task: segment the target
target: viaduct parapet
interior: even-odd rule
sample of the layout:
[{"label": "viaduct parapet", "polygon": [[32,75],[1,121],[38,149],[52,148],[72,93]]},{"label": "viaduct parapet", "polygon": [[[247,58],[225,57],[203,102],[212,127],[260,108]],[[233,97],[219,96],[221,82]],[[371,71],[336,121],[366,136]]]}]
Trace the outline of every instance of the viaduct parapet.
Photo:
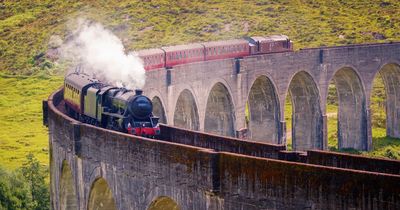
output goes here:
[{"label": "viaduct parapet", "polygon": [[[261,55],[245,57],[241,59],[233,59],[209,61],[176,66],[172,69],[160,69],[148,72],[145,89],[145,93],[152,98],[157,115],[161,116],[162,122],[188,129],[204,131],[227,136],[234,136],[243,128],[248,128],[248,138],[256,141],[281,144],[286,144],[285,100],[287,95],[291,95],[293,110],[291,130],[293,150],[302,151],[310,149],[327,149],[327,117],[326,106],[329,84],[333,81],[336,86],[339,102],[338,125],[338,148],[352,148],[360,150],[372,150],[370,99],[373,81],[379,72],[384,80],[387,98],[386,104],[387,122],[387,135],[393,137],[400,138],[400,65],[400,43],[391,43],[308,49],[292,52]],[[247,102],[249,107],[249,119],[245,119],[245,108]]]}]

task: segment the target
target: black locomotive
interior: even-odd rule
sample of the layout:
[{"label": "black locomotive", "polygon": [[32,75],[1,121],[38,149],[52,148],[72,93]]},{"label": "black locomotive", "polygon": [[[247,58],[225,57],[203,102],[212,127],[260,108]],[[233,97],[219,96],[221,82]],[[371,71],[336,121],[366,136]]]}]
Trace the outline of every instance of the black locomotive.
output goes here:
[{"label": "black locomotive", "polygon": [[151,137],[153,138],[160,134],[160,130],[158,124],[159,117],[152,116],[152,103],[150,99],[142,94],[141,90],[134,91],[108,85],[97,80],[84,73],[75,72],[65,76],[64,87],[64,98],[66,110],[69,115],[83,122],[119,131],[141,136]]}]

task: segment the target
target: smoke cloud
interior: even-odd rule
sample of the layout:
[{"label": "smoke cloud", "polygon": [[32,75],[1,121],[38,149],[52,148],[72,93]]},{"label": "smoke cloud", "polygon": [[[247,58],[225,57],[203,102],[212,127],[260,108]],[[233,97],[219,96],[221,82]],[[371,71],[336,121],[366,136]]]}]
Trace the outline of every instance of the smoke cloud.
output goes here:
[{"label": "smoke cloud", "polygon": [[81,71],[93,76],[98,79],[109,84],[130,89],[142,88],[145,83],[145,72],[142,61],[135,52],[130,52],[126,53],[123,45],[120,39],[109,30],[105,29],[101,24],[88,21],[84,19],[79,19],[77,22],[77,26],[67,38],[62,45],[60,49],[61,57],[64,61],[67,61],[73,65],[72,71]]}]

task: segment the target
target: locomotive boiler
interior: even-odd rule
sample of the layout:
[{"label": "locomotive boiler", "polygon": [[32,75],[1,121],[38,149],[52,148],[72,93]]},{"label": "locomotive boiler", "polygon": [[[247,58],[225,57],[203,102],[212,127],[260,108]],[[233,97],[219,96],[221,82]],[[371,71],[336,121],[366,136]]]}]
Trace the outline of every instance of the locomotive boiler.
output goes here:
[{"label": "locomotive boiler", "polygon": [[152,111],[153,107],[150,99],[142,94],[142,90],[135,90],[135,91],[108,85],[83,73],[75,72],[65,76],[64,87],[64,99],[66,111],[69,115],[80,121],[105,128],[141,136],[149,137],[153,138],[160,134],[160,130],[158,124],[159,117],[153,116]]}]

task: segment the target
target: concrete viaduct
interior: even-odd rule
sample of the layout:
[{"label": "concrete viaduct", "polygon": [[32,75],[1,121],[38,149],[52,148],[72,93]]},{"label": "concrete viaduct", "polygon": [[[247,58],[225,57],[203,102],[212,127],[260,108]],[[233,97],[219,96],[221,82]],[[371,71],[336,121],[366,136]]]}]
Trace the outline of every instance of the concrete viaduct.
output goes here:
[{"label": "concrete viaduct", "polygon": [[[161,125],[161,137],[157,140],[129,135],[85,124],[71,118],[63,113],[62,90],[55,92],[43,104],[43,121],[49,127],[51,209],[62,210],[194,210],[293,209],[400,209],[400,161],[336,153],[320,150],[326,148],[326,99],[328,84],[332,79],[336,83],[339,99],[339,147],[344,148],[371,149],[370,100],[372,81],[377,73],[381,74],[385,82],[387,97],[387,134],[399,138],[400,70],[400,43],[300,50],[296,52],[247,57],[240,60],[223,60],[177,66],[173,69],[161,69],[148,72],[145,93],[153,99],[155,110],[161,117],[163,121],[183,128]],[[294,106],[293,134],[295,151],[286,151],[285,140],[284,103],[287,93],[291,94]],[[245,126],[245,104],[248,100],[250,112],[249,126],[252,141],[225,136],[234,136],[236,131]]]},{"label": "concrete viaduct", "polygon": [[[188,129],[208,132],[228,136],[236,136],[236,131],[248,127],[248,138],[258,141],[281,144],[286,144],[286,126],[284,108],[287,94],[291,95],[293,107],[292,124],[293,150],[303,151],[310,149],[327,149],[327,127],[326,104],[329,82],[334,81],[336,85],[339,102],[338,125],[338,148],[352,148],[360,150],[372,150],[370,99],[373,81],[379,72],[384,80],[387,97],[386,109],[387,117],[387,136],[400,138],[400,43],[392,43],[306,49],[293,52],[252,56],[237,60],[232,59],[211,61],[177,66],[172,69],[161,69],[148,72],[145,89],[145,94],[152,98],[155,108],[155,113],[160,116],[162,122]],[[245,108],[247,102],[250,113],[247,123],[245,117]]]}]

